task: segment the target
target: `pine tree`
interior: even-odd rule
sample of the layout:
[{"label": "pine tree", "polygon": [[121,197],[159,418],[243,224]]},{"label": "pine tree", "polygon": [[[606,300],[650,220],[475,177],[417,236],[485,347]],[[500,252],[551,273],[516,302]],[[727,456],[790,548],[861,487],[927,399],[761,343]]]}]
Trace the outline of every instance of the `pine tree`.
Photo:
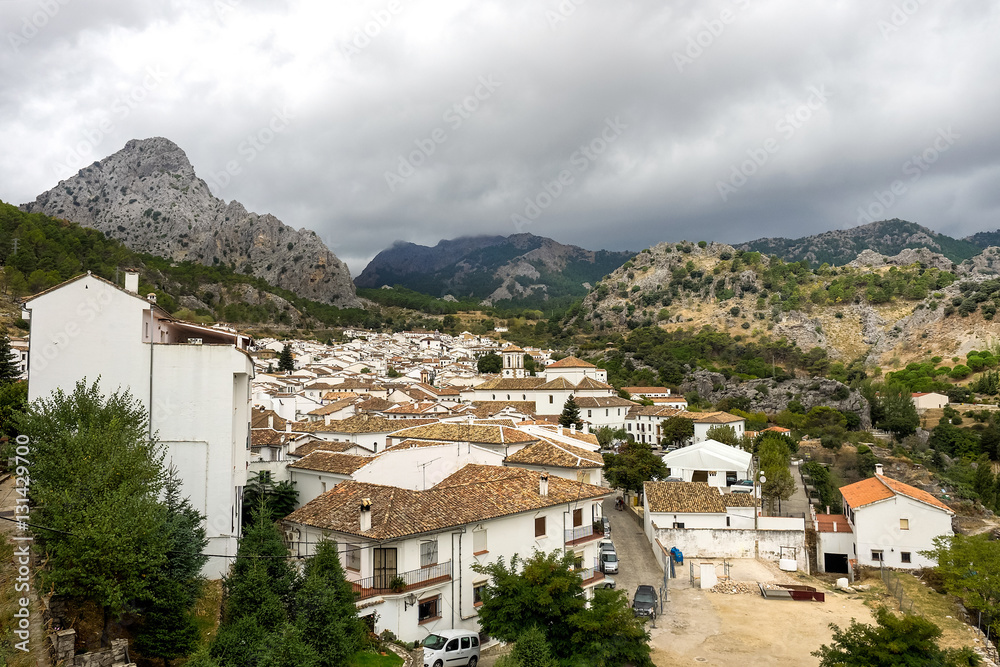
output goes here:
[{"label": "pine tree", "polygon": [[583,425],[578,404],[572,394],[564,404],[563,412],[560,415],[558,423],[564,427],[569,427],[574,424],[578,429],[582,429]]},{"label": "pine tree", "polygon": [[18,367],[13,358],[9,338],[6,334],[0,337],[0,386],[19,380],[20,374]]},{"label": "pine tree", "polygon": [[279,371],[294,371],[294,361],[290,344],[285,344],[279,357],[278,368]]},{"label": "pine tree", "polygon": [[349,663],[349,657],[360,649],[367,629],[358,617],[354,591],[346,577],[338,555],[336,542],[324,540],[317,544],[315,555],[306,563],[303,582],[295,597],[295,625],[317,653],[319,667],[336,667]]}]

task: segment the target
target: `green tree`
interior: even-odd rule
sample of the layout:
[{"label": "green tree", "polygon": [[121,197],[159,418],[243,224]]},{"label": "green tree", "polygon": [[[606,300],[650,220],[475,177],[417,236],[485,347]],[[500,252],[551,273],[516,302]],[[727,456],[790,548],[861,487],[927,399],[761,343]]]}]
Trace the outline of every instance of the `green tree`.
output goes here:
[{"label": "green tree", "polygon": [[255,522],[257,511],[264,511],[266,520],[271,522],[279,520],[294,511],[297,504],[298,494],[293,482],[283,481],[276,484],[272,483],[269,473],[262,471],[249,481],[244,490],[242,505],[243,525],[247,526]]},{"label": "green tree", "polygon": [[573,629],[566,620],[586,607],[580,577],[575,571],[575,557],[573,553],[563,553],[557,550],[547,554],[537,550],[524,562],[518,554],[513,555],[508,566],[502,557],[492,563],[472,565],[472,569],[480,574],[490,575],[483,594],[483,605],[478,609],[481,631],[506,642],[515,642],[526,629],[534,626],[541,630],[557,656],[567,656],[573,653],[572,635]]},{"label": "green tree", "polygon": [[650,444],[633,441],[626,444],[618,454],[610,453],[604,455],[604,469],[605,477],[612,487],[634,491],[638,493],[642,491],[643,482],[667,478],[667,468],[662,459],[653,453]]},{"label": "green tree", "polygon": [[361,649],[366,633],[366,627],[358,617],[354,591],[346,577],[338,555],[336,542],[323,539],[317,544],[315,555],[306,562],[302,584],[295,595],[295,625],[316,652],[318,667],[336,667],[349,663],[349,657]]},{"label": "green tree", "polygon": [[767,437],[771,434],[766,434],[761,440],[758,449],[761,471],[765,474],[766,481],[761,488],[761,495],[769,502],[769,510],[773,514],[775,501],[778,501],[780,510],[780,501],[789,499],[794,492],[795,484],[789,468],[790,458],[790,451],[783,436],[776,434],[772,437]]},{"label": "green tree", "polygon": [[936,625],[920,616],[906,614],[899,618],[883,606],[875,610],[876,625],[863,624],[853,620],[848,628],[843,630],[834,624],[830,626],[834,631],[832,644],[823,646],[811,654],[821,659],[820,667],[958,667],[979,664],[979,660],[970,649],[944,650],[939,647],[937,641],[941,635],[941,630]]},{"label": "green tree", "polygon": [[875,473],[878,460],[871,448],[863,444],[859,444],[857,448],[857,468],[860,475],[865,478],[872,477]]},{"label": "green tree", "polygon": [[717,425],[709,428],[706,432],[706,438],[712,440],[735,447],[741,446],[741,441],[735,430],[732,426],[724,425]]},{"label": "green tree", "polygon": [[223,594],[222,617],[217,636],[212,645],[212,656],[223,665],[254,666],[267,667],[262,658],[270,643],[276,640],[276,632],[287,641],[286,626],[290,621],[287,606],[296,588],[297,575],[288,561],[288,552],[277,526],[266,519],[266,511],[256,511],[256,521],[246,529],[238,547],[236,560],[228,576],[223,579]]},{"label": "green tree", "polygon": [[477,372],[481,374],[494,374],[499,373],[502,369],[502,359],[500,355],[493,353],[488,353],[481,356],[477,359]]},{"label": "green tree", "polygon": [[558,422],[562,427],[568,427],[575,425],[577,429],[582,429],[583,425],[578,404],[577,404],[573,395],[570,395],[564,404],[563,410],[559,417]]},{"label": "green tree", "polygon": [[534,625],[523,631],[514,644],[510,654],[501,659],[497,667],[558,667],[558,663],[553,656],[543,631]]},{"label": "green tree", "polygon": [[18,434],[16,416],[23,412],[27,404],[27,382],[22,381],[4,384],[0,384],[0,436],[7,436],[12,438]]},{"label": "green tree", "polygon": [[890,432],[898,439],[914,434],[919,424],[919,419],[910,389],[905,384],[894,382],[883,383],[879,388],[876,400],[880,404],[881,420],[876,425]]},{"label": "green tree", "polygon": [[526,353],[523,357],[523,361],[525,372],[531,376],[535,376],[538,369],[537,365],[534,359],[531,355]]},{"label": "green tree", "polygon": [[573,635],[574,653],[585,658],[584,664],[600,667],[617,667],[623,665],[632,665],[638,667],[653,666],[650,658],[649,635],[643,625],[643,621],[637,618],[631,608],[626,592],[621,590],[595,589],[594,596],[588,609],[571,617],[569,622],[576,629]]},{"label": "green tree", "polygon": [[295,371],[295,366],[291,346],[290,344],[286,343],[283,347],[282,351],[280,354],[277,368],[280,371]]},{"label": "green tree", "polygon": [[18,429],[32,441],[32,477],[30,497],[34,505],[33,520],[54,530],[45,533],[45,551],[49,567],[41,571],[43,586],[63,596],[93,600],[104,612],[105,634],[112,622],[151,595],[151,584],[165,565],[168,537],[165,530],[166,510],[156,499],[163,487],[162,450],[149,435],[147,415],[141,403],[126,391],[103,397],[96,382],[88,387],[85,380],[77,383],[71,395],[58,390],[49,397],[35,400],[17,420]]},{"label": "green tree", "polygon": [[978,610],[994,618],[1000,618],[1000,542],[990,540],[987,534],[971,536],[957,534],[936,537],[933,541],[934,549],[920,553],[937,561],[936,572],[943,577],[945,588],[951,593],[960,597],[968,608]]},{"label": "green tree", "polygon": [[679,445],[688,441],[694,434],[694,422],[690,419],[678,416],[674,416],[666,419],[661,422],[661,445]]},{"label": "green tree", "polygon": [[180,493],[180,482],[175,469],[170,469],[165,486],[164,502],[166,513],[164,529],[167,539],[166,562],[150,582],[149,600],[143,605],[145,609],[136,638],[136,646],[146,658],[163,658],[165,667],[169,667],[170,660],[187,655],[196,647],[200,633],[192,611],[202,585],[201,570],[209,558],[203,553],[208,543],[203,523],[204,517]]},{"label": "green tree", "polygon": [[12,356],[12,351],[8,335],[2,335],[0,338],[0,386],[16,381],[20,375],[17,365]]},{"label": "green tree", "polygon": [[987,455],[983,454],[979,459],[977,463],[973,484],[973,488],[979,497],[984,507],[989,508],[994,506],[995,477],[992,471],[992,465]]}]

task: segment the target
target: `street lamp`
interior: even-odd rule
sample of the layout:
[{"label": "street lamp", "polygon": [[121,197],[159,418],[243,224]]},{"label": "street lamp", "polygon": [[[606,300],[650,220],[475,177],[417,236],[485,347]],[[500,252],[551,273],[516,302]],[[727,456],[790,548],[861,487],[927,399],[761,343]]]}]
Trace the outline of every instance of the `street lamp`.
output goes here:
[{"label": "street lamp", "polygon": [[413,593],[409,593],[404,599],[404,611],[410,607],[416,605],[417,601],[417,596]]}]

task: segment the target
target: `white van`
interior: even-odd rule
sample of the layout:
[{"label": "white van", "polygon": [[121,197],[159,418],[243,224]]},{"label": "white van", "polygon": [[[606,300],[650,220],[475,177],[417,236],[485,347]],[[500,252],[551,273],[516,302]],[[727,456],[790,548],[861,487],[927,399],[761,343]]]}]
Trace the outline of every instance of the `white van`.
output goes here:
[{"label": "white van", "polygon": [[479,661],[480,653],[480,643],[478,633],[464,630],[441,630],[425,638],[422,643],[423,649],[423,661],[424,667],[476,667]]}]

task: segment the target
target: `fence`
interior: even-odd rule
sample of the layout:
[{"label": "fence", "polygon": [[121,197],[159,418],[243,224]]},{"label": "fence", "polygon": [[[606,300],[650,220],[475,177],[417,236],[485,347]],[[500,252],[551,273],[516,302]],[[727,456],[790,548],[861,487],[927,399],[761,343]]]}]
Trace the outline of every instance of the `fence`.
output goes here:
[{"label": "fence", "polygon": [[[905,595],[899,573],[887,569],[880,565],[880,576],[889,594],[898,605],[899,611],[910,614],[922,615],[920,611],[915,609],[913,601]],[[989,659],[995,662],[1000,662],[1000,653],[996,647],[997,635],[993,630],[993,619],[978,612],[974,626],[980,637],[983,651]],[[968,622],[972,624],[972,617]]]}]

